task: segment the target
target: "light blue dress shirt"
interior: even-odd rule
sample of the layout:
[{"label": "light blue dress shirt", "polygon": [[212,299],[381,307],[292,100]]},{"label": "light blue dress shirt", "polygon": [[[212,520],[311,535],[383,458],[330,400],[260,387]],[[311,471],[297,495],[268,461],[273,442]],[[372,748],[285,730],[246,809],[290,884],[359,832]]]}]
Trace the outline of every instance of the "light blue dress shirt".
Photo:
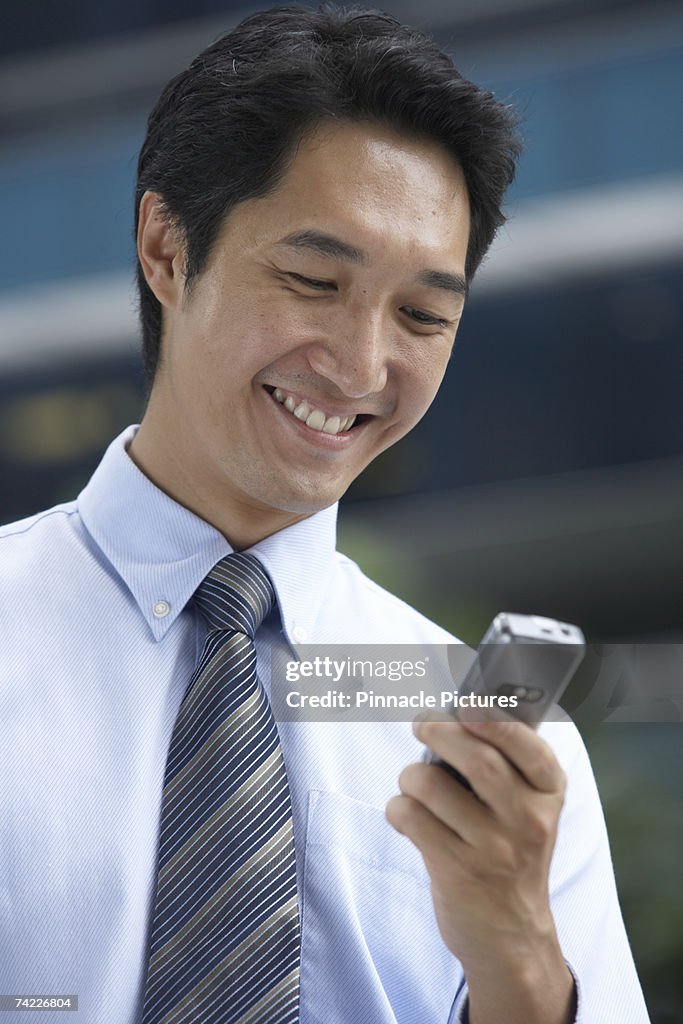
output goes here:
[{"label": "light blue dress shirt", "polygon": [[[174,720],[203,643],[205,624],[187,603],[210,568],[232,548],[217,530],[168,497],[141,473],[125,451],[137,428],[132,425],[114,440],[79,498],[0,530],[0,995],[78,995],[80,1009],[71,1015],[27,1011],[3,1013],[1,1021],[42,1024],[55,1019],[86,1024],[135,1024],[141,1008],[165,762]],[[467,988],[461,967],[438,935],[427,876],[419,851],[387,824],[383,811],[403,767],[423,751],[407,723],[282,722],[279,730],[292,793],[302,924],[301,1024],[446,1024],[466,1019]],[[571,722],[541,727],[570,780],[551,871],[551,900],[563,952],[578,981],[580,1024],[647,1024],[647,1016],[618,905],[603,816],[585,749]],[[363,576],[357,566],[335,550],[335,506],[272,536],[249,549],[261,559],[275,585],[279,609],[258,632],[259,669],[268,690],[269,644],[444,644],[455,639]]]}]

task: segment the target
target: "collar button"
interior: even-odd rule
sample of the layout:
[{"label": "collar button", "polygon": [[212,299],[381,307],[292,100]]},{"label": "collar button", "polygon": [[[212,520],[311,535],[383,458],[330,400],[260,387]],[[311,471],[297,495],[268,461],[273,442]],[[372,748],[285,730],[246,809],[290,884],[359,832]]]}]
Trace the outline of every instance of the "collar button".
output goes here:
[{"label": "collar button", "polygon": [[169,603],[163,599],[155,603],[152,607],[152,613],[155,618],[164,618],[169,614],[171,607]]}]

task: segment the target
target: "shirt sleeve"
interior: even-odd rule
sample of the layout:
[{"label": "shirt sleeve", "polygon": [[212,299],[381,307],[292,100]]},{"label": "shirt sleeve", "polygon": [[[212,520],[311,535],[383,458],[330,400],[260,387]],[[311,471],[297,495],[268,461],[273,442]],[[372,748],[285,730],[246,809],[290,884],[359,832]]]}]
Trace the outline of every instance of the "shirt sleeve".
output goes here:
[{"label": "shirt sleeve", "polygon": [[550,874],[551,905],[564,957],[575,979],[578,1000],[576,1024],[649,1024],[649,1018],[625,929],[618,897],[605,820],[594,776],[587,752],[576,727],[569,721],[542,726],[541,733],[554,748],[567,776],[567,787]]},{"label": "shirt sleeve", "polygon": [[[581,737],[572,723],[562,722],[545,725],[540,732],[554,749],[567,776],[567,787],[550,874],[551,905],[565,961],[574,978],[577,996],[576,1024],[650,1024],[648,1014],[625,929],[619,902],[605,821],[591,765]],[[469,1024],[467,984],[463,984],[455,999],[447,1024]]]},{"label": "shirt sleeve", "polygon": [[[448,1024],[469,1024],[469,1010],[468,991],[466,982],[460,990],[453,1005],[449,1019]],[[580,987],[574,971],[570,964],[566,964],[573,977],[575,985],[574,991],[577,999],[577,1014],[574,1020],[574,1024],[579,1024],[581,1017],[580,994]]]}]

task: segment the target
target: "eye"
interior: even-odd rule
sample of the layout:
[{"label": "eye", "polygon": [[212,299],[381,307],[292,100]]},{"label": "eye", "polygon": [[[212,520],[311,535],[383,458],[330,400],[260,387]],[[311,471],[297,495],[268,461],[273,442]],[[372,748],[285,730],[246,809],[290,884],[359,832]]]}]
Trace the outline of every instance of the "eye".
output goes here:
[{"label": "eye", "polygon": [[446,320],[439,318],[413,307],[404,307],[401,308],[413,319],[418,323],[424,325],[437,325],[443,328],[450,327],[450,322]]},{"label": "eye", "polygon": [[336,290],[336,286],[333,282],[309,278],[295,273],[287,273],[286,276],[301,284],[306,287],[316,290]]}]

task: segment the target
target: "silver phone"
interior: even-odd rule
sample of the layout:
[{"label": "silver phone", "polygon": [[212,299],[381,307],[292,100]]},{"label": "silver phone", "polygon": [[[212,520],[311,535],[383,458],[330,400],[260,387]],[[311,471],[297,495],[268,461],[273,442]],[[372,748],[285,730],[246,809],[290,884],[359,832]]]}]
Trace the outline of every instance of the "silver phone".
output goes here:
[{"label": "silver phone", "polygon": [[[459,687],[459,693],[487,699],[507,714],[535,728],[545,719],[568,685],[585,654],[585,637],[577,626],[542,616],[501,612],[493,620],[479,645],[476,657]],[[437,764],[468,788],[472,788],[463,775],[426,748],[423,761]],[[482,700],[481,718],[486,718],[486,701]],[[452,716],[458,717],[455,708]]]}]

